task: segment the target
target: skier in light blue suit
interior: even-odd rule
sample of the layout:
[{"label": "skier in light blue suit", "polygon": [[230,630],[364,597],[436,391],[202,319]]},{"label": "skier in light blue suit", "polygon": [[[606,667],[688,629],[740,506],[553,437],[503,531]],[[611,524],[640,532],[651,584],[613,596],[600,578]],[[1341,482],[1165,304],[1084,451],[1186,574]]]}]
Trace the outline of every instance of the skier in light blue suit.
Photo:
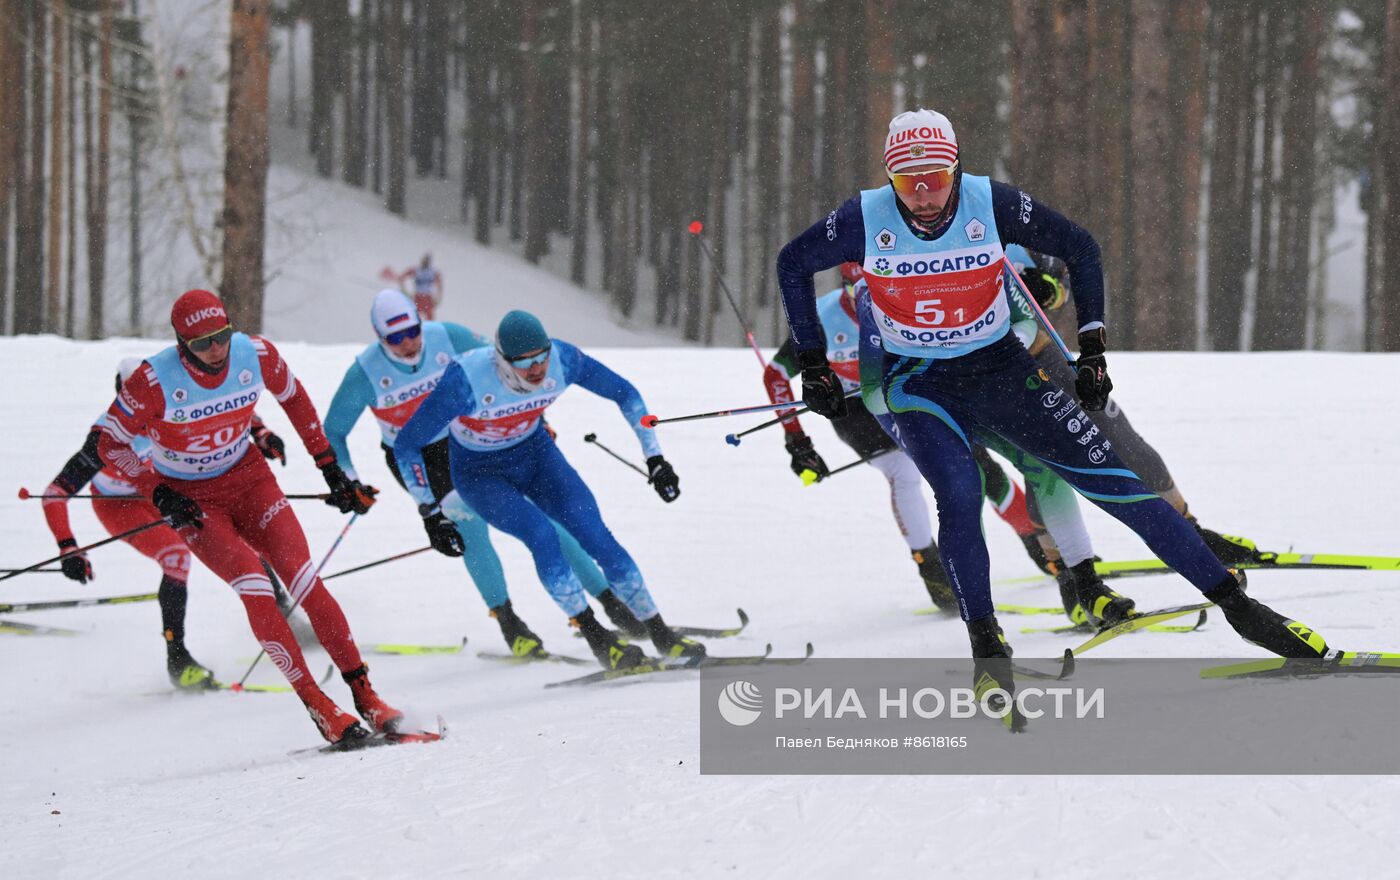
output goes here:
[{"label": "skier in light blue suit", "polygon": [[[488,340],[460,324],[421,320],[406,294],[389,288],[377,294],[370,314],[378,339],[364,349],[347,371],[325,416],[325,431],[347,474],[355,474],[346,439],[365,409],[372,410],[381,432],[381,442],[391,473],[403,484],[391,447],[401,428],[431,391],[456,355],[491,344]],[[510,600],[503,568],[489,537],[487,524],[452,490],[447,451],[447,433],[444,428],[424,449],[430,488],[461,538],[461,555],[472,580],[514,655],[537,655],[543,652],[542,640],[517,616]],[[634,634],[645,634],[645,628],[610,591],[602,572],[571,536],[556,527],[565,557],[587,592],[599,599],[615,624]]]},{"label": "skier in light blue suit", "polygon": [[594,618],[577,577],[566,562],[550,517],[570,533],[601,567],[613,591],[644,624],[657,650],[669,657],[704,656],[704,646],[675,632],[663,621],[636,564],[604,524],[594,496],[542,426],[544,412],[570,385],[577,384],[616,403],[636,432],[647,460],[650,483],[665,502],[679,497],[678,480],[652,432],[639,426],[647,408],[633,385],[568,342],[548,337],[538,319],[524,311],[512,311],[500,322],[494,349],[479,348],[457,356],[398,435],[393,450],[405,484],[419,502],[425,526],[436,547],[450,544],[455,533],[433,491],[422,450],[448,429],[452,483],[459,495],[491,525],[522,540],[532,552],[541,581],[588,642],[595,656],[607,668],[624,668],[645,662],[641,649],[620,641]]}]

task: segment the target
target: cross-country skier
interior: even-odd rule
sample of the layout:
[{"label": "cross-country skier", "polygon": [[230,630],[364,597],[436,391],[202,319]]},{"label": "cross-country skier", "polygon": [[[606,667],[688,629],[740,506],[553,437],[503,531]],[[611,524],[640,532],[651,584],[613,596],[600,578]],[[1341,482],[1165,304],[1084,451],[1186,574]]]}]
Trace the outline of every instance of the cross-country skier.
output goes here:
[{"label": "cross-country skier", "polygon": [[[776,264],[783,302],[803,379],[803,402],[818,414],[835,419],[846,413],[843,385],[827,361],[811,275],[846,261],[860,261],[869,284],[869,310],[876,328],[881,357],[883,402],[892,415],[904,448],[934,489],[939,513],[939,544],[969,632],[973,656],[979,659],[978,686],[1010,685],[1009,648],[992,611],[986,546],[980,527],[981,477],[967,434],[974,426],[995,433],[1041,459],[1079,492],[1138,533],[1159,557],[1204,592],[1243,637],[1285,657],[1320,657],[1327,651],[1323,637],[1245,595],[1242,576],[1226,570],[1189,522],[1126,468],[1085,411],[1101,411],[1113,386],[1106,371],[1102,273],[1097,243],[1088,232],[1010,185],[963,173],[954,128],[943,114],[922,110],[900,113],[889,124],[883,157],[890,183],[850,199],[783,247]],[[1011,331],[1004,275],[1004,243],[1016,243],[1066,260],[1077,295],[1080,356],[1075,367],[1078,402],[1047,377]],[[1111,623],[1130,611],[1130,603],[1113,601],[1099,609],[1102,623]]]},{"label": "cross-country skier", "polygon": [[[105,412],[92,427],[82,448],[74,454],[44,491],[43,513],[61,551],[71,551],[78,547],[68,516],[69,496],[78,493],[91,482],[93,511],[111,536],[120,534],[159,519],[160,513],[126,478],[101,462],[96,448],[107,417]],[[123,541],[161,566],[162,575],[157,594],[166,651],[167,674],[175,687],[186,690],[201,690],[213,686],[213,673],[193,658],[185,643],[185,622],[191,553],[179,535],[166,524],[125,537]],[[253,440],[264,457],[285,459],[284,442],[254,417]],[[64,576],[83,584],[94,578],[94,570],[86,554],[68,552],[60,563]],[[116,377],[116,392],[121,392],[123,382],[141,365],[138,357],[121,360]],[[151,443],[143,434],[133,438],[133,448],[143,460],[149,460]]]},{"label": "cross-country skier", "polygon": [[[387,288],[376,295],[371,308],[371,321],[379,341],[366,346],[347,371],[327,411],[324,430],[347,477],[358,480],[346,439],[366,407],[372,411],[381,431],[381,445],[393,477],[403,485],[392,447],[399,431],[435,386],[456,355],[490,345],[490,341],[459,324],[421,320],[405,293]],[[430,490],[460,538],[460,546],[443,544],[443,532],[430,533],[434,548],[449,555],[461,555],[469,574],[512,652],[517,656],[542,655],[543,642],[513,610],[501,561],[492,545],[486,521],[469,508],[451,486],[448,431],[444,425],[438,436],[422,449]],[[588,593],[598,598],[614,624],[634,635],[646,634],[645,628],[610,590],[605,577],[572,536],[556,525],[564,555]]]},{"label": "cross-country skier", "polygon": [[[191,289],[175,300],[171,316],[177,343],[146,359],[126,382],[109,409],[97,450],[103,463],[131,482],[168,519],[198,558],[238,592],[255,636],[300,698],[323,736],[332,743],[370,736],[355,717],[341,710],[318,686],[276,602],[258,557],[268,561],[306,612],[318,638],[350,687],[356,709],[374,730],[392,730],[403,717],[374,691],[342,610],[315,572],[301,526],[262,456],[247,454],[254,406],[265,389],[277,399],[321,471],[330,491],[327,502],[342,512],[367,513],[376,490],[346,476],[338,464],[310,398],[274,346],[264,338],[233,331],[222,302],[212,292]],[[144,433],[152,443],[150,470],[132,445]]]},{"label": "cross-country skier", "polygon": [[[931,519],[922,491],[923,480],[912,460],[898,449],[897,443],[858,400],[851,399],[845,416],[832,422],[838,437],[872,467],[884,475],[889,484],[894,517],[932,601],[940,609],[956,612],[958,606],[933,537]],[[848,394],[859,386],[858,331],[855,315],[856,292],[865,286],[858,263],[841,264],[842,286],[817,299],[817,310],[826,342],[826,355]],[[1036,524],[1030,519],[1022,491],[980,444],[972,448],[983,474],[985,495],[1000,517],[1015,530],[1038,565],[1044,560]],[[800,478],[821,480],[830,471],[795,415],[782,423],[792,469]],[[794,400],[790,382],[799,372],[790,338],[782,344],[764,371],[764,386],[774,404]]]},{"label": "cross-country skier", "polygon": [[[1137,474],[1150,489],[1160,495],[1193,524],[1205,542],[1223,563],[1230,565],[1259,561],[1260,555],[1253,542],[1225,535],[1202,526],[1193,514],[1159,452],[1137,432],[1115,400],[1110,395],[1101,413],[1094,420],[1121,459]],[[1018,244],[1006,248],[1007,257],[1037,301],[1047,313],[1054,314],[1068,303],[1071,293],[1063,262],[1057,259],[1031,253]],[[1063,388],[1074,383],[1074,372],[1042,328],[1029,349],[1041,367]]]},{"label": "cross-country skier", "polygon": [[605,525],[593,495],[541,424],[545,409],[573,384],[616,402],[641,442],[652,487],[668,503],[679,497],[679,481],[652,432],[638,425],[647,408],[633,385],[568,342],[550,338],[535,315],[519,310],[507,313],[498,326],[494,348],[479,348],[458,356],[399,433],[393,451],[409,491],[414,495],[434,546],[449,546],[458,540],[456,529],[444,514],[429,481],[423,449],[449,427],[451,480],[462,499],[491,525],[520,539],[531,550],[541,582],[583,635],[598,661],[608,668],[625,668],[645,662],[642,650],[622,641],[596,620],[577,577],[567,564],[551,519],[569,531],[601,567],[613,591],[645,625],[655,647],[665,657],[703,657],[705,646],[672,630],[662,618],[636,564]]},{"label": "cross-country skier", "polygon": [[399,277],[400,286],[411,280],[413,301],[419,316],[424,320],[433,321],[436,306],[441,303],[443,296],[443,283],[441,274],[432,264],[431,253],[424,253],[418,266],[406,269]]}]

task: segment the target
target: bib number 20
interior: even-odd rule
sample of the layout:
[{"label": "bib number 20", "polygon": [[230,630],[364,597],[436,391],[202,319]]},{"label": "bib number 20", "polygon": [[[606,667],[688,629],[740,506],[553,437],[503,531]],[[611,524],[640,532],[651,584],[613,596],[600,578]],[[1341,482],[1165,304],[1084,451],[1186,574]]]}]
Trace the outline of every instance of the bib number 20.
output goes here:
[{"label": "bib number 20", "polygon": [[239,431],[233,426],[225,426],[212,433],[193,436],[189,440],[187,451],[194,452],[209,452],[218,447],[222,447],[232,442]]}]

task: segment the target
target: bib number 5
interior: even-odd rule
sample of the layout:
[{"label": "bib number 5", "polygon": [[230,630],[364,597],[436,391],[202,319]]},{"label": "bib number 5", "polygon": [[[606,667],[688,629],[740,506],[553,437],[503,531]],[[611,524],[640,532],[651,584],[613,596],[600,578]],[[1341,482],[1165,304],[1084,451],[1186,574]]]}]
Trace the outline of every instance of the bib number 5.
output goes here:
[{"label": "bib number 5", "polygon": [[944,324],[945,312],[937,307],[942,303],[938,298],[919,301],[915,306],[915,320],[919,323],[934,326]]}]

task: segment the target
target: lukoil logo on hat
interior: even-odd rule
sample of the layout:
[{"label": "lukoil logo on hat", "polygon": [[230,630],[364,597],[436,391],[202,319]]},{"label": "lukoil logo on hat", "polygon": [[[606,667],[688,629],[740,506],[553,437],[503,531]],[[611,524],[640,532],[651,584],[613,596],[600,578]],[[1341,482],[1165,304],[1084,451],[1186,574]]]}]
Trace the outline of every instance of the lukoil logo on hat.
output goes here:
[{"label": "lukoil logo on hat", "polygon": [[745,680],[736,680],[725,686],[717,701],[721,717],[729,724],[735,726],[747,726],[761,718],[763,703],[761,690],[755,685]]},{"label": "lukoil logo on hat", "polygon": [[178,335],[184,339],[195,339],[219,331],[230,324],[224,305],[215,294],[207,290],[194,289],[184,292],[172,305],[171,322]]},{"label": "lukoil logo on hat", "polygon": [[911,167],[928,164],[951,165],[958,159],[958,142],[950,121],[941,113],[925,109],[902,112],[891,120],[884,148],[884,159],[887,169],[893,173],[900,173]]}]

